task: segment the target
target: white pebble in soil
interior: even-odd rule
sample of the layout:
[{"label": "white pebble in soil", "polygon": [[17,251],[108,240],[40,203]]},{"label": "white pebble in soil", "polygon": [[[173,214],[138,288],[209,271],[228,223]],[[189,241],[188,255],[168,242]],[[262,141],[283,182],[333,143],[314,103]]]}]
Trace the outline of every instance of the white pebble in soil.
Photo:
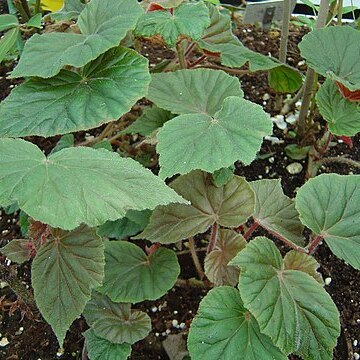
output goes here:
[{"label": "white pebble in soil", "polygon": [[353,356],[355,360],[359,360],[360,359],[360,355],[356,352],[354,352]]},{"label": "white pebble in soil", "polygon": [[332,278],[331,277],[327,277],[327,279],[326,277],[324,281],[326,286],[330,285],[331,281],[332,283]]},{"label": "white pebble in soil", "polygon": [[284,116],[282,115],[276,115],[273,117],[271,117],[272,122],[276,124],[276,125],[279,129],[284,130],[287,128],[287,124],[284,119]]},{"label": "white pebble in soil", "polygon": [[0,347],[4,347],[8,345],[9,343],[8,339],[6,338],[8,337],[3,337],[2,339],[1,337],[0,343]]},{"label": "white pebble in soil", "polygon": [[172,321],[172,326],[175,328],[179,327],[178,326],[178,320],[174,319]]},{"label": "white pebble in soil", "polygon": [[353,342],[353,346],[356,347],[358,346],[358,340],[355,339]]},{"label": "white pebble in soil", "polygon": [[295,162],[290,164],[286,167],[286,169],[291,175],[299,174],[303,170],[303,166],[299,163],[298,162]]}]

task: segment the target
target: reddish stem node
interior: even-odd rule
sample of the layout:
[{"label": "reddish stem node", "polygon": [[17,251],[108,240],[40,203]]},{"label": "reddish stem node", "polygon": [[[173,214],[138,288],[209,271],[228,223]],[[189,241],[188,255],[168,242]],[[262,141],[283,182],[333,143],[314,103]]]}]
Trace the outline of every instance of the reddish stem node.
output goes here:
[{"label": "reddish stem node", "polygon": [[318,246],[319,244],[323,239],[321,235],[317,235],[311,242],[308,247],[308,250],[309,254],[313,254]]},{"label": "reddish stem node", "polygon": [[211,253],[214,249],[216,245],[218,229],[218,225],[216,222],[212,225],[210,239],[207,250],[207,254]]},{"label": "reddish stem node", "polygon": [[249,229],[245,232],[244,237],[247,241],[251,235],[259,226],[260,225],[256,222],[254,222]]}]

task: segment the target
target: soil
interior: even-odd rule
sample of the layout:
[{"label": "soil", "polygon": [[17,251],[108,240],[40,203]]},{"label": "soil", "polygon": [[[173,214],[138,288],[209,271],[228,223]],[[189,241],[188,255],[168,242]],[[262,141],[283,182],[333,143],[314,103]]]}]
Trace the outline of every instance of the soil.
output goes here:
[{"label": "soil", "polygon": [[[6,337],[10,344],[0,348],[0,358],[8,360],[82,359],[83,340],[81,333],[86,330],[87,326],[83,318],[76,320],[71,327],[65,340],[63,354],[60,354],[55,336],[40,314],[25,312],[22,304],[16,301],[16,297],[9,287],[0,288],[0,337]],[[206,295],[208,288],[190,285],[185,282],[177,285],[158,301],[138,303],[136,307],[148,313],[152,320],[152,331],[146,338],[134,345],[131,359],[138,360],[169,359],[161,343],[172,334],[182,333],[186,337],[192,319],[202,298]],[[315,256],[321,265],[320,270],[324,278],[331,278],[331,282],[326,287],[336,304],[341,314],[342,332],[334,353],[334,359],[339,360],[352,359],[355,352],[360,352],[360,348],[354,344],[360,343],[360,273],[332,255],[324,243],[318,249]],[[296,175],[289,174],[286,167],[295,161],[285,155],[285,146],[295,142],[289,134],[293,128],[288,124],[288,129],[284,131],[275,127],[275,135],[283,142],[277,145],[265,140],[258,157],[250,166],[236,165],[236,173],[243,176],[248,180],[255,180],[263,178],[281,178],[284,191],[289,197],[294,197],[297,188],[304,184],[304,174],[306,167],[306,160],[295,160],[303,165],[303,171]],[[243,43],[250,48],[266,55],[270,52],[276,58],[279,44],[279,30],[262,31],[254,26],[244,26],[239,24],[236,33]],[[268,86],[266,73],[242,75],[241,80],[246,98],[262,105],[267,112],[275,116],[274,106],[276,95]],[[17,212],[8,216],[2,211],[0,215],[0,247],[21,235]],[[302,71],[306,70],[302,64],[297,44],[307,30],[291,26],[290,30],[288,63]],[[144,41],[142,45],[142,53],[149,58],[150,66],[154,67],[161,59],[174,57],[173,53],[165,48],[159,43]],[[353,138],[354,147],[352,149],[337,139],[333,139],[333,146],[329,152],[329,156],[346,155],[353,160],[360,161],[359,135]],[[6,73],[11,70],[12,63],[0,67],[0,99],[5,98],[16,83],[6,79]],[[189,254],[179,255],[182,272],[180,279],[191,279],[197,276]],[[358,169],[352,168],[347,165],[335,163],[321,167],[319,172],[334,172],[342,174],[359,173]],[[55,145],[59,137],[46,139],[34,137],[30,139],[48,153]],[[17,267],[18,278],[30,289],[30,263]],[[130,151],[131,146],[137,139],[126,135],[121,145]],[[82,142],[89,135],[83,132],[76,134],[76,142]],[[98,135],[104,127],[91,131],[91,135]],[[0,263],[6,264],[5,258],[0,256]],[[152,147],[150,157],[156,157]],[[252,236],[264,234],[258,230]],[[136,113],[139,107],[135,107],[131,113]],[[133,152],[131,156],[138,156],[138,152]],[[143,152],[148,152],[150,148],[146,147]],[[204,253],[200,253],[201,260]],[[156,165],[152,168],[156,171]]]}]

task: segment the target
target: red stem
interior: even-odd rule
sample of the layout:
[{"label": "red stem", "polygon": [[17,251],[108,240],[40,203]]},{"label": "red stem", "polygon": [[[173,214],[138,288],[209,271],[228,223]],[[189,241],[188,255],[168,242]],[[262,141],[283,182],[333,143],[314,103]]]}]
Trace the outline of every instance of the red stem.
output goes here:
[{"label": "red stem", "polygon": [[189,68],[191,68],[201,63],[206,59],[206,55],[203,55],[195,61],[189,65]]},{"label": "red stem", "polygon": [[288,246],[292,248],[297,251],[308,254],[308,250],[307,249],[297,245],[287,239],[274,231],[271,230],[267,228],[265,228],[267,231],[278,239],[280,240]]},{"label": "red stem", "polygon": [[218,229],[218,225],[216,222],[212,225],[210,239],[207,250],[207,254],[211,253],[211,251],[213,251],[216,245]]},{"label": "red stem", "polygon": [[321,235],[317,235],[311,242],[308,247],[308,250],[309,254],[313,254],[319,244],[323,239]]},{"label": "red stem", "polygon": [[191,52],[194,48],[195,47],[195,43],[193,43],[195,42],[191,43],[188,47],[185,52],[185,57],[187,57]]},{"label": "red stem", "polygon": [[244,237],[247,241],[251,235],[259,226],[260,225],[256,222],[254,222],[249,229],[245,232]]}]

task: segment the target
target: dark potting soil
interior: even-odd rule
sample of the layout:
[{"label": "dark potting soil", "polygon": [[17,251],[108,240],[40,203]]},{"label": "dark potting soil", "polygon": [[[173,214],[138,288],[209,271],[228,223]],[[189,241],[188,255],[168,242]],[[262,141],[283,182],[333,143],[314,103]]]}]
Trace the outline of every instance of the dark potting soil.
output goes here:
[{"label": "dark potting soil", "polygon": [[[65,341],[63,355],[58,354],[58,344],[50,326],[46,324],[38,312],[33,314],[24,311],[24,306],[16,301],[16,297],[9,287],[0,288],[0,315],[1,321],[0,330],[1,336],[8,338],[9,344],[0,348],[0,358],[8,360],[29,360],[82,359],[83,338],[81,334],[88,328],[83,318],[76,320],[70,328]],[[188,284],[183,280],[159,300],[138,304],[134,307],[147,312],[152,320],[152,331],[145,339],[134,344],[131,359],[141,360],[169,359],[161,343],[171,335],[181,333],[186,337],[192,319],[202,298],[206,295],[208,289],[198,286]],[[360,342],[360,273],[332,255],[324,243],[318,249],[315,256],[321,265],[320,270],[324,278],[332,278],[331,283],[326,288],[335,302],[341,314],[342,332],[334,353],[334,359],[339,360],[352,359],[354,352],[360,352],[360,348],[356,345],[356,340]],[[293,197],[297,188],[304,184],[304,172],[306,168],[306,160],[297,160],[304,168],[299,174],[292,175],[285,169],[293,161],[284,154],[284,146],[295,142],[288,134],[274,126],[276,136],[283,142],[279,144],[273,144],[265,139],[258,158],[249,166],[236,165],[236,173],[250,180],[265,178],[280,178],[286,195]],[[239,26],[236,33],[245,45],[266,55],[270,52],[273,56],[277,56],[280,32],[278,30],[262,31],[253,26]],[[274,115],[275,94],[268,86],[266,73],[247,74],[240,79],[247,98],[263,106],[266,111]],[[3,211],[0,215],[0,247],[13,239],[21,236],[18,220],[18,212],[7,216]],[[150,66],[154,66],[164,58],[173,58],[174,54],[159,43],[144,41],[142,45],[142,53],[149,58]],[[288,63],[305,71],[296,45],[306,31],[304,28],[296,28],[292,26],[290,32]],[[327,155],[332,156],[345,155],[354,160],[360,161],[360,135],[353,138],[354,145],[353,150],[334,139],[334,145]],[[181,266],[181,279],[191,279],[197,276],[189,254],[178,255]],[[6,79],[6,73],[12,68],[10,64],[0,68],[0,99],[5,98],[15,83]],[[347,165],[335,163],[322,167],[319,172],[334,172],[342,174],[360,173]],[[30,140],[38,145],[48,154],[60,137],[45,139],[33,136]],[[30,289],[31,268],[30,263],[17,267],[18,277]],[[136,157],[139,152],[132,149],[132,143],[137,139],[125,135],[115,147],[119,145]],[[87,132],[79,132],[75,137],[77,142],[84,141]],[[90,131],[91,135],[98,135],[105,126]],[[151,151],[154,157],[154,148],[146,147],[144,151]],[[253,236],[263,235],[265,231],[259,230]],[[5,265],[5,258],[0,256],[0,263]],[[200,260],[204,258],[204,253],[200,253]],[[135,106],[132,113],[139,111]],[[287,250],[279,243],[282,251]],[[142,247],[146,242],[141,242]]]}]

